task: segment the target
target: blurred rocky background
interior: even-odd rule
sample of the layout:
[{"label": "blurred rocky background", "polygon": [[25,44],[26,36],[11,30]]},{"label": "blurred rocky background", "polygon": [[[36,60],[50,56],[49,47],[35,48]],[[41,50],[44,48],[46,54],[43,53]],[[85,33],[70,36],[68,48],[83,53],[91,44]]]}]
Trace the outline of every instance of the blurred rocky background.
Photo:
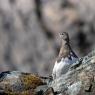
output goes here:
[{"label": "blurred rocky background", "polygon": [[58,36],[59,31],[60,32],[64,32],[64,31],[69,33],[71,41],[71,45],[76,52],[79,57],[81,57],[87,54],[95,47],[95,10],[94,5],[95,7],[95,1],[93,0],[0,0],[0,73],[1,71],[10,70],[17,70],[25,72],[33,72],[42,75],[46,76],[51,74],[55,59],[58,54],[58,53],[60,46],[60,40]]}]

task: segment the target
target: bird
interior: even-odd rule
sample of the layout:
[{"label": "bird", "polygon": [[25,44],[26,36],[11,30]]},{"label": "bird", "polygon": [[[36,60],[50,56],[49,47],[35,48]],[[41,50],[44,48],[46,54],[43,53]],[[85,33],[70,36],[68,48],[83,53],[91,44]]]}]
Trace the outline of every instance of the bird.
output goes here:
[{"label": "bird", "polygon": [[1,72],[0,75],[0,95],[3,93],[5,94],[3,95],[36,95],[35,89],[39,86],[41,85],[45,85],[46,84],[42,78],[41,78],[37,75],[30,73],[26,73],[18,71],[3,71],[5,72]]},{"label": "bird", "polygon": [[59,34],[61,41],[61,45],[59,53],[57,58],[56,59],[53,69],[52,74],[53,80],[59,78],[60,77],[67,72],[71,65],[77,61],[78,59],[78,57],[72,49],[70,43],[69,34],[66,32],[61,32],[63,33],[59,33]]}]

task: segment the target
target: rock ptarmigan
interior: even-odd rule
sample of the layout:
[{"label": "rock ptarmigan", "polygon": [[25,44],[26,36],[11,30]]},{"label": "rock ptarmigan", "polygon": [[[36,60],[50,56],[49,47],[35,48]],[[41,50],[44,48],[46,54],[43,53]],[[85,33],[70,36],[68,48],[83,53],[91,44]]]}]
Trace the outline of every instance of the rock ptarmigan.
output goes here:
[{"label": "rock ptarmigan", "polygon": [[68,33],[64,32],[62,33],[60,33],[60,37],[62,41],[61,44],[61,46],[59,54],[57,58],[53,69],[52,74],[53,79],[59,78],[59,77],[67,72],[70,66],[78,60],[78,57],[77,56],[73,51],[70,45],[69,37]]}]

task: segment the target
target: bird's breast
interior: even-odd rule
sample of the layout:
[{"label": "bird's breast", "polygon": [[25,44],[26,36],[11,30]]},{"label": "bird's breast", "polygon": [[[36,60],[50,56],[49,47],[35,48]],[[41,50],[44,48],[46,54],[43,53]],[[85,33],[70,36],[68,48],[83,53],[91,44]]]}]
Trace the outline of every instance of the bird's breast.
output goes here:
[{"label": "bird's breast", "polygon": [[55,72],[56,76],[56,78],[60,77],[61,75],[66,73],[71,65],[73,64],[71,63],[75,63],[77,59],[72,58],[74,59],[72,60],[68,59],[70,58],[64,58],[66,59],[61,59],[61,61],[59,62],[56,61],[54,66],[53,71]]}]

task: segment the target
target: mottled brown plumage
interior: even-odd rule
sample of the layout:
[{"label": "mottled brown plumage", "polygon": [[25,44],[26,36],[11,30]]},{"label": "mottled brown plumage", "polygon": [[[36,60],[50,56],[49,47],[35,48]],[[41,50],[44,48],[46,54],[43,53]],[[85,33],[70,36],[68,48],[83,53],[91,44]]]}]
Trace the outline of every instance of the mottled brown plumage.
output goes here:
[{"label": "mottled brown plumage", "polygon": [[61,44],[61,46],[59,54],[56,61],[55,60],[55,64],[52,72],[53,79],[54,79],[58,78],[64,74],[68,71],[70,66],[78,60],[78,58],[74,52],[73,51],[70,45],[69,37],[68,33],[64,32],[62,33],[60,33],[60,37],[62,41]]},{"label": "mottled brown plumage", "polygon": [[70,45],[70,43],[69,36],[67,32],[64,32],[59,34],[61,39],[61,46],[59,54],[57,58],[57,62],[60,62],[62,58],[64,58],[69,57],[69,59],[71,55],[72,56],[76,58],[78,58],[74,52],[73,51]]},{"label": "mottled brown plumage", "polygon": [[68,33],[64,32],[62,33],[60,33],[61,42],[61,46],[59,54],[57,58],[57,62],[61,61],[62,58],[68,57],[69,53],[70,55],[71,49],[69,40],[69,36]]}]

